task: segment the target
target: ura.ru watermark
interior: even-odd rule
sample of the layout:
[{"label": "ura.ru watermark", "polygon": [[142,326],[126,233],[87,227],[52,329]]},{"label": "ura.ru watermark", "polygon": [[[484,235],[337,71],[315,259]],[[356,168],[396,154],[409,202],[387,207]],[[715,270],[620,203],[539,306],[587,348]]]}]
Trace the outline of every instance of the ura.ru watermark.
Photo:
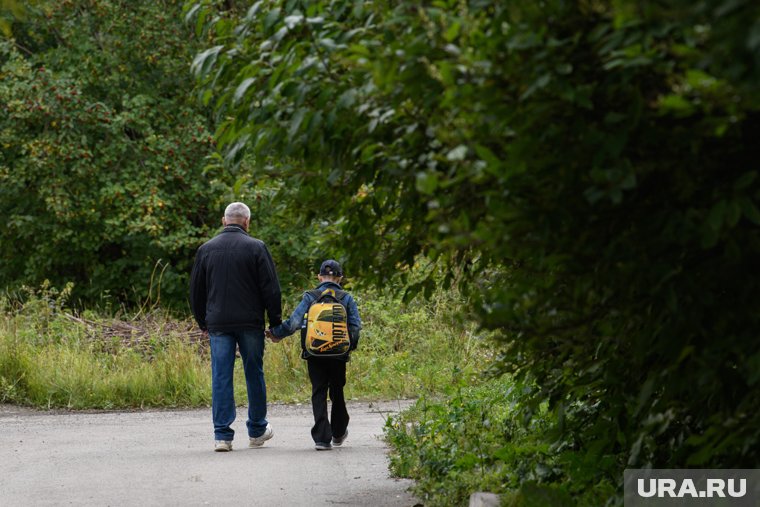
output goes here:
[{"label": "ura.ru watermark", "polygon": [[701,506],[756,507],[760,506],[760,470],[750,469],[628,469],[624,473],[625,486],[624,495],[626,507],[685,506]]}]

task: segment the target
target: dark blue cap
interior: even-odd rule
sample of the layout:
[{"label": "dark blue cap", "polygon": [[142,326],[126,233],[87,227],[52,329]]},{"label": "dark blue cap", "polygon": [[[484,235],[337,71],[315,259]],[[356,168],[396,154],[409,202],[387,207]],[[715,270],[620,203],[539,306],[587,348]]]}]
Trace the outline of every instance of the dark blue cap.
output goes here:
[{"label": "dark blue cap", "polygon": [[320,268],[319,274],[322,275],[341,277],[343,276],[342,268],[338,262],[334,260],[330,259],[323,262]]}]

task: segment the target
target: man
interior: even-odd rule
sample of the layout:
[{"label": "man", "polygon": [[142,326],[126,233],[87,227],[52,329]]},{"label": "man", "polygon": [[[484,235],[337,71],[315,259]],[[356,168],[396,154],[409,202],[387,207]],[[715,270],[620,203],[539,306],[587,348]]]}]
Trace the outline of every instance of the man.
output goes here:
[{"label": "man", "polygon": [[247,425],[250,447],[257,448],[273,436],[273,430],[267,420],[266,389],[263,368],[265,310],[271,327],[281,324],[281,292],[273,260],[265,243],[248,235],[251,211],[244,203],[235,202],[226,207],[222,221],[224,228],[222,232],[199,248],[194,263],[190,285],[190,303],[195,318],[200,328],[208,333],[211,351],[212,373],[212,411],[216,452],[231,451],[234,432],[231,427],[236,415],[233,385],[233,375],[236,345],[239,349],[246,380],[249,407]]}]

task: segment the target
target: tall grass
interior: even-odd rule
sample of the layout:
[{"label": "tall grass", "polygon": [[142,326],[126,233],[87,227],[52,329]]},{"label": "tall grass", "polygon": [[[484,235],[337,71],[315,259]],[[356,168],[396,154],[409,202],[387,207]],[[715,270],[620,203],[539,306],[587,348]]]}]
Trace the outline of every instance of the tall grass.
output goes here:
[{"label": "tall grass", "polygon": [[[352,399],[382,399],[415,398],[424,394],[433,395],[445,392],[456,378],[475,379],[481,372],[489,354],[484,345],[484,337],[475,333],[475,328],[457,321],[452,313],[460,309],[461,302],[452,294],[440,294],[432,303],[413,302],[405,306],[389,294],[365,293],[356,296],[364,324],[358,349],[353,352],[347,367],[346,396]],[[304,361],[300,359],[300,338],[297,333],[277,344],[268,346],[267,359],[267,381],[273,395],[281,400],[302,401],[309,398],[309,381]]]},{"label": "tall grass", "polygon": [[[189,318],[180,319],[158,312],[116,318],[91,312],[75,314],[66,308],[67,290],[59,291],[44,287],[21,298],[4,298],[0,303],[0,401],[44,408],[93,409],[113,409],[155,407],[194,407],[210,405],[210,366],[208,346]],[[469,378],[475,379],[487,358],[484,339],[476,334],[474,328],[456,321],[452,315],[461,303],[454,294],[442,294],[432,303],[403,305],[387,293],[356,294],[364,323],[361,342],[348,365],[347,398],[363,400],[409,398],[445,392],[451,384]],[[311,394],[305,362],[300,357],[300,340],[297,334],[277,344],[266,343],[265,368],[269,400],[275,402],[306,402]],[[244,378],[241,365],[236,361],[235,398],[242,404],[246,399]],[[298,302],[286,298],[286,310]]]},{"label": "tall grass", "polygon": [[114,334],[114,324],[122,322],[117,319],[98,318],[85,320],[66,312],[63,307],[67,293],[44,288],[40,293],[32,293],[23,301],[3,302],[2,324],[0,328],[0,401],[46,408],[67,408],[74,409],[97,408],[106,409],[119,408],[195,406],[209,403],[207,362],[196,343],[190,341],[182,334],[181,327],[155,318],[147,327],[128,323],[125,328],[131,331],[129,336]]}]

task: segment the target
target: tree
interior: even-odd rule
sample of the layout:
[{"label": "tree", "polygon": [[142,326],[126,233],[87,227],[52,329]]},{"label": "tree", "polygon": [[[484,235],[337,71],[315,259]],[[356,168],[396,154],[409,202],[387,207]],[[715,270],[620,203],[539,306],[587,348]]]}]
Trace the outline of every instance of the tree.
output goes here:
[{"label": "tree", "polygon": [[0,117],[0,210],[5,218],[0,225],[0,286],[12,287],[22,283],[36,285],[46,279],[59,286],[74,280],[76,296],[93,302],[107,292],[126,303],[158,298],[159,279],[163,301],[175,305],[185,304],[186,280],[195,249],[219,220],[224,187],[219,179],[203,173],[207,158],[215,151],[207,114],[193,99],[187,64],[197,47],[180,20],[181,2],[123,2],[104,0],[35,1],[12,26],[13,38],[0,42],[0,103],[2,107]]},{"label": "tree", "polygon": [[[760,182],[755,168],[760,130],[760,34],[757,23],[760,6],[750,1],[603,2],[440,0],[423,3],[285,0],[256,3],[243,13],[206,2],[189,2],[186,15],[211,42],[192,65],[218,118],[217,140],[232,165],[246,152],[256,160],[258,177],[282,181],[281,199],[301,206],[304,222],[327,216],[342,235],[346,261],[379,284],[426,258],[468,293],[481,325],[501,332],[501,370],[532,380],[538,388],[522,400],[526,416],[548,399],[566,448],[592,454],[590,463],[619,482],[624,465],[754,467],[758,465],[758,347],[760,280],[754,273],[760,252]],[[411,288],[432,290],[436,268]]]}]

